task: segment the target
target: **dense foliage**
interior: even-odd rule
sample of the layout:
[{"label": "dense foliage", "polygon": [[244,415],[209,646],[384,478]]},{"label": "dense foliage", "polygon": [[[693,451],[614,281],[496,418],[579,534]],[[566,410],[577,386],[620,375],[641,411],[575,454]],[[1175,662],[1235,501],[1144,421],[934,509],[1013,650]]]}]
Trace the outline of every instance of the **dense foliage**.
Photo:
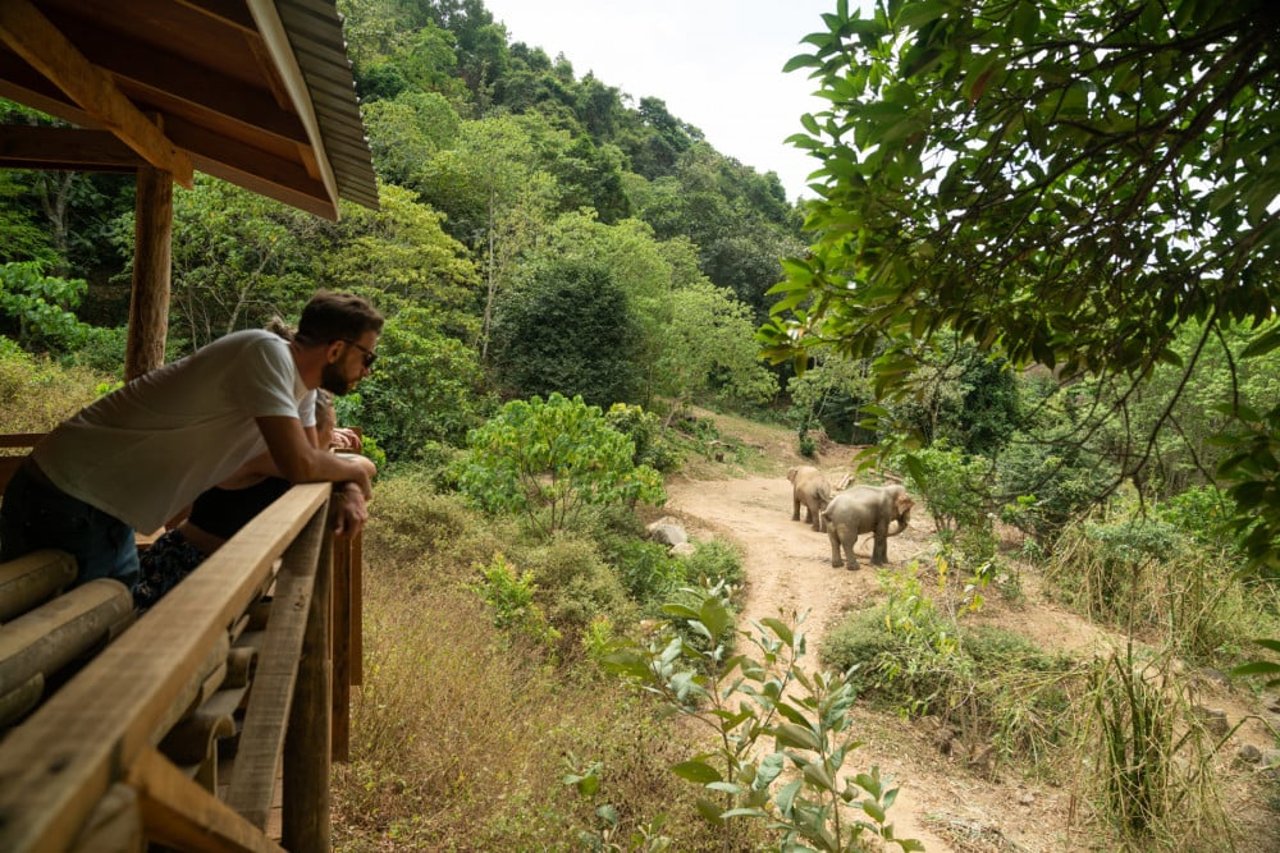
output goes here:
[{"label": "dense foliage", "polygon": [[[201,174],[193,190],[175,192],[170,355],[175,358],[230,331],[293,317],[316,287],[356,291],[371,298],[391,317],[381,367],[342,412],[368,430],[394,460],[412,459],[428,441],[456,445],[504,399],[576,393],[604,408],[618,402],[660,407],[660,398],[749,406],[773,400],[779,384],[759,361],[751,336],[766,307],[765,292],[782,276],[778,256],[800,249],[800,218],[774,173],[760,174],[721,154],[654,96],[634,98],[590,74],[579,77],[568,60],[512,39],[480,0],[343,0],[340,5],[380,188],[379,211],[343,205],[341,222],[331,224]],[[0,185],[0,228],[6,272],[0,278],[0,329],[29,349],[118,371],[128,304],[134,225],[129,180],[114,176],[8,171]],[[56,123],[25,107],[0,101],[6,122]]]},{"label": "dense foliage", "polygon": [[[803,119],[805,130],[792,139],[820,159],[806,225],[817,234],[807,257],[789,260],[774,324],[765,331],[775,357],[798,356],[825,345],[854,356],[875,357],[875,388],[899,394],[928,381],[917,370],[940,339],[953,335],[1020,365],[1043,364],[1061,381],[1092,377],[1093,403],[1074,390],[1081,427],[1070,439],[1079,446],[1112,422],[1114,481],[1149,479],[1162,434],[1178,432],[1177,410],[1205,354],[1219,347],[1235,367],[1229,340],[1245,324],[1264,329],[1244,355],[1262,354],[1280,345],[1280,334],[1270,324],[1277,299],[1280,171],[1274,154],[1277,14],[1266,2],[1210,5],[1196,0],[1105,2],[880,2],[867,18],[843,0],[787,67],[808,69],[832,107]],[[1266,520],[1249,532],[1250,554],[1273,567],[1280,558],[1280,467],[1272,454],[1280,412],[1272,395],[1255,412],[1233,396],[1237,453],[1222,462],[1241,507]],[[1157,400],[1150,379],[1162,364],[1179,371]],[[1150,402],[1139,429],[1129,418],[1144,392]]]}]

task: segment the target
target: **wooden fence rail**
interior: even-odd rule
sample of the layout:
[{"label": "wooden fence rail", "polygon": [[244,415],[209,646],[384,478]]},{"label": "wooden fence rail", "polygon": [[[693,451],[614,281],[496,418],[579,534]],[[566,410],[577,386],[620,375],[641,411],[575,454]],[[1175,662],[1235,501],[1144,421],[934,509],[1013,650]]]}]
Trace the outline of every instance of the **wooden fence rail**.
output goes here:
[{"label": "wooden fence rail", "polygon": [[[282,844],[290,850],[329,850],[329,776],[331,749],[344,757],[347,748],[346,703],[353,664],[347,655],[359,652],[359,540],[332,537],[328,523],[329,484],[298,485],[254,519],[155,606],[109,644],[0,741],[0,851],[143,850],[148,840],[184,850],[280,850],[266,830],[279,770],[283,766]],[[219,741],[236,732],[234,755],[219,761]]]}]

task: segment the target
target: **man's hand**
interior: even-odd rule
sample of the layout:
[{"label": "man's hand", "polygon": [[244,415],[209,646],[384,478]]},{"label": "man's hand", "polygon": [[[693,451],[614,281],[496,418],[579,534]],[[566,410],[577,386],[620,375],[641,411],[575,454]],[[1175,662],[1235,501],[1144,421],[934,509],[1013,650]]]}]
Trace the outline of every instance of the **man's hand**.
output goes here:
[{"label": "man's hand", "polygon": [[346,452],[359,453],[363,450],[361,436],[351,429],[338,427],[333,430],[329,449]]},{"label": "man's hand", "polygon": [[334,493],[333,530],[336,535],[353,536],[362,529],[368,518],[367,503],[365,495],[360,485],[349,481],[336,487]]}]

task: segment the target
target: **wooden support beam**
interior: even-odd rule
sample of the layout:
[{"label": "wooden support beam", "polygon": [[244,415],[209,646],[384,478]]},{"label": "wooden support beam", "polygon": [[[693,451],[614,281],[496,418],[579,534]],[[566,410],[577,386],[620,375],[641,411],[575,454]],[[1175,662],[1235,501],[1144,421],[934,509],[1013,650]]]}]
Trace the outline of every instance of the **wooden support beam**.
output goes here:
[{"label": "wooden support beam", "polygon": [[[256,826],[265,829],[271,808],[277,771],[282,754],[307,626],[317,572],[316,567],[325,533],[326,516],[318,512],[287,552],[277,578],[271,611],[237,751],[236,761],[226,799],[228,805]],[[327,785],[327,769],[323,776]]]},{"label": "wooden support beam", "polygon": [[351,677],[351,627],[350,622],[351,600],[351,560],[352,538],[345,536],[334,536],[332,544],[332,602],[331,637],[332,645],[331,748],[333,761],[344,763],[349,761],[349,747],[350,737],[349,712]]},{"label": "wooden support beam", "polygon": [[141,751],[129,770],[128,781],[138,792],[145,832],[150,839],[178,850],[191,851],[253,851],[257,853],[284,853],[282,848],[182,772],[151,746]]},{"label": "wooden support beam", "polygon": [[322,530],[323,546],[316,562],[314,586],[310,602],[296,685],[289,716],[283,759],[282,843],[288,850],[331,851],[330,798],[329,783],[331,763],[329,620],[331,605],[332,548],[333,538],[326,525]]},{"label": "wooden support beam", "polygon": [[296,486],[255,518],[48,700],[27,721],[9,732],[0,745],[0,850],[15,852],[66,849],[109,786],[164,732],[156,729],[182,691],[184,683],[216,644],[226,637],[227,628],[247,607],[278,556],[326,502],[331,489],[327,483]]},{"label": "wooden support beam", "polygon": [[154,167],[171,174],[183,187],[193,187],[193,167],[190,157],[180,150],[121,93],[110,76],[96,67],[28,0],[0,0],[0,40],[69,96],[74,103],[97,119]]},{"label": "wooden support beam", "polygon": [[163,364],[167,331],[170,295],[172,222],[173,217],[172,182],[169,173],[150,168],[140,168],[137,173],[135,207],[135,241],[132,288],[125,362],[125,377],[127,382]]},{"label": "wooden support beam", "polygon": [[90,171],[132,171],[145,164],[144,160],[108,131],[55,127],[2,125],[0,129],[0,168],[56,169]]}]

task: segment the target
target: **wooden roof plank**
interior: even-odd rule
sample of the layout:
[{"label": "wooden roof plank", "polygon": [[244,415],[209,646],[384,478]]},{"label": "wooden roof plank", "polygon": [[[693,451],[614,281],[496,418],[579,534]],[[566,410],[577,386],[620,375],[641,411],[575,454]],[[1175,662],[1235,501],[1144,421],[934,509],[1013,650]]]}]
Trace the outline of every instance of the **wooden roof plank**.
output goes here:
[{"label": "wooden roof plank", "polygon": [[144,160],[108,131],[56,127],[0,125],[0,167],[88,170],[133,169],[145,164]]},{"label": "wooden roof plank", "polygon": [[246,32],[256,35],[257,31],[252,17],[242,0],[177,0],[178,3],[201,13],[216,21],[233,26]]},{"label": "wooden roof plank", "polygon": [[180,150],[121,93],[109,75],[97,68],[28,0],[5,0],[0,6],[0,40],[51,81],[81,108],[95,117],[152,165],[173,175],[176,181],[189,189],[193,184],[193,168],[190,158]]},{"label": "wooden roof plank", "polygon": [[83,45],[86,58],[118,79],[126,80],[149,91],[238,123],[252,130],[262,131],[293,142],[307,142],[306,132],[296,115],[281,110],[269,91],[251,87],[207,67],[197,66],[177,55],[128,38],[92,39],[89,34],[66,28],[67,35]]}]

